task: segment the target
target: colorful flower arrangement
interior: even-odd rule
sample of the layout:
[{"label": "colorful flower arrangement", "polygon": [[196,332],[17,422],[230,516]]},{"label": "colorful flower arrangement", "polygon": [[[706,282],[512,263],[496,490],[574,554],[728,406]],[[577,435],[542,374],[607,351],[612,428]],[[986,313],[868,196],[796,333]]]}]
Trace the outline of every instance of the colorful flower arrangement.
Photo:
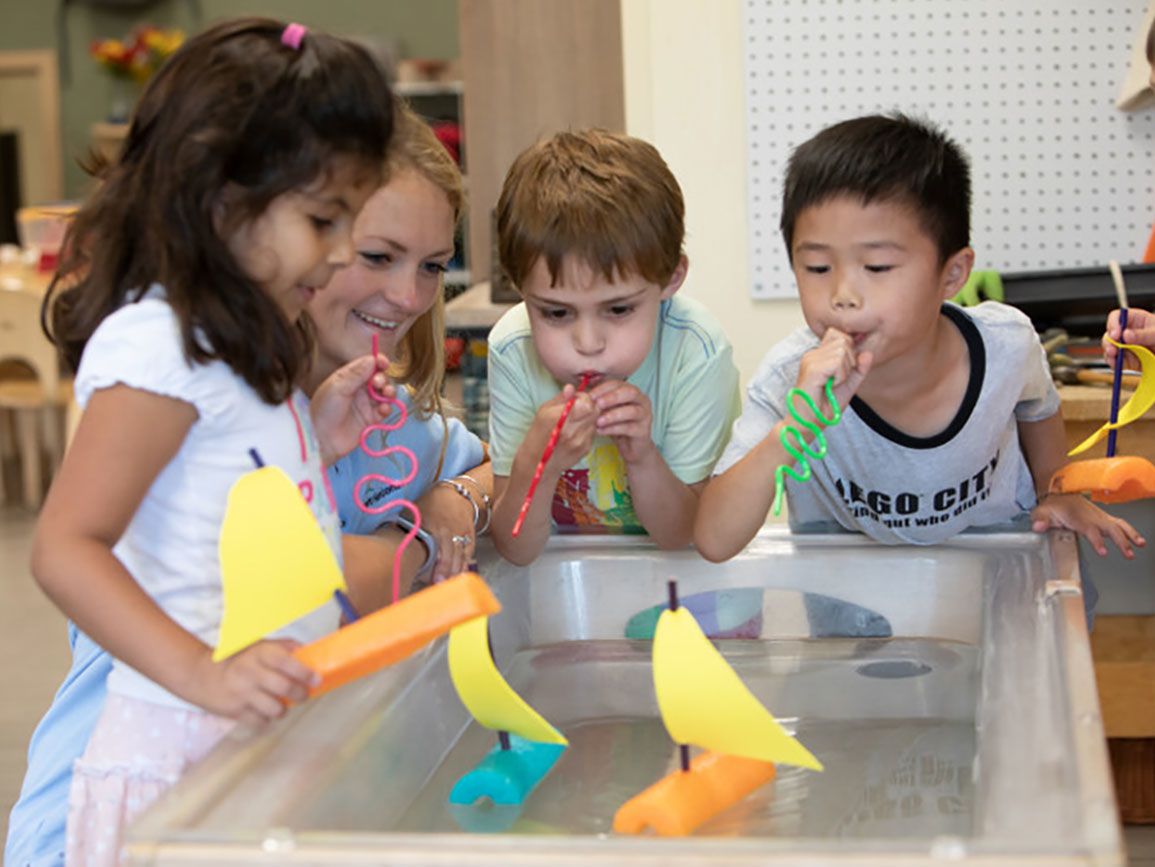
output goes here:
[{"label": "colorful flower arrangement", "polygon": [[137,27],[125,40],[112,39],[94,40],[90,47],[90,53],[97,63],[116,78],[129,79],[142,83],[146,81],[157,71],[164,61],[178,49],[184,40],[184,33],[176,29],[165,30],[149,25]]}]

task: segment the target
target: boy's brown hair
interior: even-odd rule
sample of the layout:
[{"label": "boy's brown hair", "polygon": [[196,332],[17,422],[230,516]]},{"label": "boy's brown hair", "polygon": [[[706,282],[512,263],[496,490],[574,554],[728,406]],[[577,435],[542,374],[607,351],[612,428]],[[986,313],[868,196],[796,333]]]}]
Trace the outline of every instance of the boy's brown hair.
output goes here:
[{"label": "boy's brown hair", "polygon": [[679,264],[684,236],[684,203],[680,186],[654,146],[639,139],[598,129],[561,133],[526,149],[516,158],[506,177],[497,207],[498,252],[502,266],[518,290],[539,258],[545,258],[553,286],[557,284],[565,256],[574,256],[612,281],[626,274],[638,275],[655,285],[666,286]]}]

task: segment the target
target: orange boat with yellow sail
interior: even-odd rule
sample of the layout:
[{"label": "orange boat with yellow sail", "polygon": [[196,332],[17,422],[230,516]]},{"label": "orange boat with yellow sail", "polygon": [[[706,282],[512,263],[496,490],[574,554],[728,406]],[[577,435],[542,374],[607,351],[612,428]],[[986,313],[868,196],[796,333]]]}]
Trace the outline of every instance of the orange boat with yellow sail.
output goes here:
[{"label": "orange boat with yellow sail", "polygon": [[[690,834],[704,822],[774,778],[777,764],[785,763],[821,771],[824,766],[786,730],[749,690],[703,632],[688,608],[678,605],[676,583],[670,581],[670,605],[659,618],[653,641],[653,677],[661,718],[678,747],[682,766],[626,802],[615,814],[613,828],[617,833],[637,834],[649,829],[664,837]],[[706,751],[690,760],[689,746],[702,747]]]}]

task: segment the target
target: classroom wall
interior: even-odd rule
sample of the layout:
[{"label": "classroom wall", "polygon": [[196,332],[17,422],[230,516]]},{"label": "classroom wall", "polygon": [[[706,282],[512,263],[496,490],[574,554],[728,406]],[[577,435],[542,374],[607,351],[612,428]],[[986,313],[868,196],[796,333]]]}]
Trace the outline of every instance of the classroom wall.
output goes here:
[{"label": "classroom wall", "polygon": [[[74,3],[66,12],[69,76],[61,82],[61,109],[66,197],[82,196],[88,181],[76,161],[89,147],[91,123],[102,120],[110,98],[109,75],[97,68],[87,53],[91,40],[123,36],[140,21],[192,32],[219,18],[250,14],[265,15],[285,20],[293,20],[341,34],[370,37],[395,46],[399,56],[449,59],[458,57],[457,0],[329,0],[323,4],[309,0],[198,0],[201,16],[195,20],[188,0],[163,0],[142,12],[124,13]],[[1,0],[0,5],[0,50],[56,49],[58,45],[57,15],[61,0]]]},{"label": "classroom wall", "polygon": [[733,344],[743,384],[749,380],[767,349],[803,322],[797,300],[752,300],[749,283],[749,245],[747,235],[745,108],[743,72],[742,5],[738,0],[708,4],[695,0],[623,0],[622,11],[627,132],[649,140],[661,151],[684,190],[687,213],[687,251],[691,264],[684,291],[708,306],[719,318]]},{"label": "classroom wall", "polygon": [[[627,129],[659,146],[682,185],[687,199],[687,249],[692,265],[685,291],[712,307],[731,337],[744,382],[751,376],[765,349],[802,322],[794,300],[755,301],[750,298],[745,193],[745,137],[742,57],[741,4],[735,0],[713,5],[693,0],[626,0],[622,4]],[[402,56],[458,57],[457,0],[391,0],[369,4],[360,0],[331,0],[323,5],[307,0],[200,0],[204,23],[227,15],[260,14],[295,20],[338,32],[396,39]],[[123,36],[138,20],[196,30],[187,0],[164,0],[139,15],[75,5],[67,11],[69,79],[61,84],[66,196],[81,196],[87,180],[75,161],[88,148],[91,123],[102,119],[109,100],[109,78],[94,66],[86,51],[92,39]],[[0,4],[0,50],[57,48],[57,3],[40,0],[3,0]]]}]

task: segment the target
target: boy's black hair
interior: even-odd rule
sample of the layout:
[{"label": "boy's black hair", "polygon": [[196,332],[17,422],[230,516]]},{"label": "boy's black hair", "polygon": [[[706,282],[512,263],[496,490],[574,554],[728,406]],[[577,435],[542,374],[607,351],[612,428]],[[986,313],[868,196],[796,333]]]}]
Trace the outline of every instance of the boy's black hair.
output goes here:
[{"label": "boy's black hair", "polygon": [[796,148],[789,160],[785,181],[780,225],[790,259],[796,221],[803,210],[839,196],[857,197],[864,203],[898,201],[914,209],[929,236],[935,241],[941,262],[970,244],[970,171],[966,156],[958,145],[932,124],[897,113],[891,116],[873,115],[856,118],[830,126]]}]

